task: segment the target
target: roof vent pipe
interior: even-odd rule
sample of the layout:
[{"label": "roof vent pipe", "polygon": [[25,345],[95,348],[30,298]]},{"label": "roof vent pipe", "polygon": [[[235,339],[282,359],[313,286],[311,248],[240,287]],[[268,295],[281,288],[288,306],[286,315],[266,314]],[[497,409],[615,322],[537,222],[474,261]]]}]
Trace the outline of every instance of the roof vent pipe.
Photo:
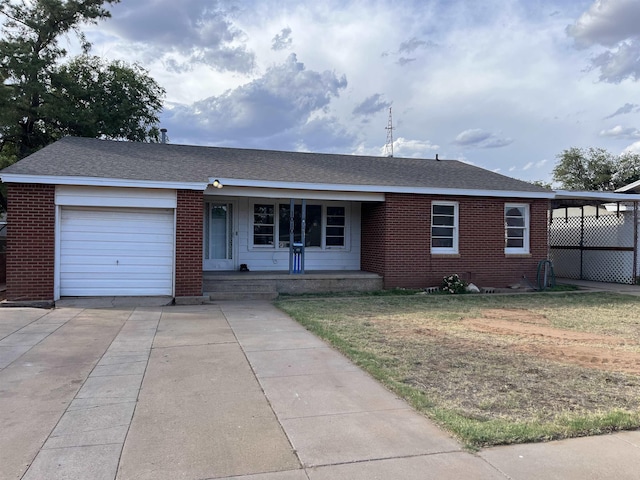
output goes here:
[{"label": "roof vent pipe", "polygon": [[437,153],[436,152],[435,159],[437,161],[439,161],[439,158]]},{"label": "roof vent pipe", "polygon": [[167,142],[167,130],[166,128],[162,128],[160,129],[161,135],[161,142],[162,144],[166,144]]}]

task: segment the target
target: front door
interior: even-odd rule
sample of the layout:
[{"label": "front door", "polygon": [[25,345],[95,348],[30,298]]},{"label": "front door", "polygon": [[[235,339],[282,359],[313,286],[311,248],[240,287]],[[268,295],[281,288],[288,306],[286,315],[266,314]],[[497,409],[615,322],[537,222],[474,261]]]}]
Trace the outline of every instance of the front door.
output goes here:
[{"label": "front door", "polygon": [[230,271],[236,269],[234,246],[234,204],[230,202],[205,202],[204,235],[203,270],[226,270]]}]

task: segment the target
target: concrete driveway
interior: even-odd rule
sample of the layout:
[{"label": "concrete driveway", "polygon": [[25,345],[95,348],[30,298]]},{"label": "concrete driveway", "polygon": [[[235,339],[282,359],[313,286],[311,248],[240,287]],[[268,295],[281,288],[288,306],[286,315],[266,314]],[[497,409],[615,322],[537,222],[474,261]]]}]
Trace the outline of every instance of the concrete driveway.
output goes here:
[{"label": "concrete driveway", "polygon": [[333,350],[267,302],[232,302],[202,306],[85,308],[81,303],[51,310],[0,308],[0,479],[106,479],[198,479],[243,478],[248,480],[441,479],[636,478],[640,459],[640,431],[545,444],[495,448],[475,455],[462,451],[460,445]]}]

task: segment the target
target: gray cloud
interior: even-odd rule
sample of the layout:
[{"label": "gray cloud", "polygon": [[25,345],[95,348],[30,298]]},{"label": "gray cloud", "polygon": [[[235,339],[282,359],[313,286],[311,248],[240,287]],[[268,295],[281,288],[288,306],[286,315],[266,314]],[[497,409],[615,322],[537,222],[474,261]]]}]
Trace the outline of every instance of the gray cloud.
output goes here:
[{"label": "gray cloud", "polygon": [[297,137],[302,140],[302,145],[306,150],[320,152],[342,153],[348,150],[354,145],[357,140],[356,136],[348,131],[340,122],[338,118],[334,117],[320,118],[311,120],[295,132]]},{"label": "gray cloud", "polygon": [[436,47],[437,44],[429,40],[428,41],[422,40],[416,37],[411,37],[413,38],[400,43],[397,51],[393,52],[385,51],[381,53],[381,57],[383,58],[391,56],[398,56],[397,65],[403,66],[416,60],[416,58],[411,58],[406,56],[414,52],[419,49],[429,47]]},{"label": "gray cloud", "polygon": [[410,58],[400,57],[396,63],[401,66],[403,66],[415,61],[416,61],[416,58]]},{"label": "gray cloud", "polygon": [[618,83],[627,78],[640,79],[640,3],[636,0],[597,0],[592,5],[573,25],[569,25],[566,30],[567,34],[573,38],[577,48],[587,48],[597,46],[606,47],[605,51],[591,59],[589,70],[600,70],[599,80],[604,82]]},{"label": "gray cloud", "polygon": [[611,137],[621,139],[636,139],[640,138],[640,132],[637,128],[631,127],[625,127],[618,125],[608,130],[603,130],[598,134],[603,137]]},{"label": "gray cloud", "polygon": [[480,129],[470,129],[464,131],[457,135],[453,143],[464,147],[487,148],[497,148],[507,146],[514,141],[510,138],[503,138],[493,133]]},{"label": "gray cloud", "polygon": [[167,66],[175,71],[188,71],[194,63],[205,64],[220,71],[235,71],[247,73],[254,69],[255,59],[254,53],[247,50],[243,43],[245,36],[244,32],[234,25],[233,17],[236,13],[236,9],[215,1],[205,0],[156,0],[152,8],[145,2],[125,2],[112,7],[112,19],[108,24],[108,28],[116,33],[123,41],[136,43],[135,48],[144,51],[150,56],[162,58]]},{"label": "gray cloud", "polygon": [[[333,97],[338,96],[347,85],[346,76],[339,77],[332,71],[319,72],[306,70],[304,64],[297,61],[296,54],[291,54],[285,63],[269,68],[263,76],[251,82],[217,96],[207,98],[190,105],[173,105],[163,113],[163,123],[180,137],[200,139],[212,144],[224,143],[231,146],[256,144],[262,148],[294,149],[304,135],[311,137],[310,143],[316,144],[313,138],[319,127],[310,120],[312,114],[327,109]],[[334,137],[346,136],[334,128]],[[279,143],[277,147],[270,144],[274,142]]]},{"label": "gray cloud", "polygon": [[595,69],[600,71],[599,80],[610,83],[619,83],[627,78],[635,80],[640,79],[640,40],[636,39],[621,43],[616,49],[603,52],[592,59],[590,69]]},{"label": "gray cloud", "polygon": [[291,38],[292,30],[290,27],[287,27],[282,29],[280,33],[276,34],[272,40],[272,50],[277,50],[275,51],[286,49],[291,47],[293,39]]},{"label": "gray cloud", "polygon": [[607,119],[610,119],[616,116],[640,111],[639,105],[635,104],[626,103],[622,107],[618,108],[615,112],[603,118]]},{"label": "gray cloud", "polygon": [[573,25],[569,25],[566,30],[569,36],[573,37],[577,47],[584,48],[596,45],[601,45],[607,47],[613,47],[618,43],[628,38],[639,34],[638,23],[640,16],[640,3],[636,0],[596,0],[587,11]]},{"label": "gray cloud", "polygon": [[373,114],[390,107],[391,103],[383,100],[383,95],[377,93],[367,98],[362,102],[355,107],[352,113],[355,115],[369,115]]},{"label": "gray cloud", "polygon": [[408,54],[414,51],[420,47],[428,45],[426,41],[420,40],[415,37],[411,38],[411,39],[401,43],[398,50],[399,53],[406,53]]}]

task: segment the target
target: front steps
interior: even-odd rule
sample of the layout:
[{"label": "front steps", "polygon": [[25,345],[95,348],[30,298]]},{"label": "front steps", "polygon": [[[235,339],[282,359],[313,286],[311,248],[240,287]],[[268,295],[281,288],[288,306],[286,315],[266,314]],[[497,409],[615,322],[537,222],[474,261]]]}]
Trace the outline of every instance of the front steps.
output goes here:
[{"label": "front steps", "polygon": [[209,297],[211,301],[238,300],[274,300],[279,296],[274,283],[259,281],[254,281],[226,279],[224,280],[220,279],[214,282],[205,280],[204,287],[204,295]]},{"label": "front steps", "polygon": [[353,271],[318,271],[301,274],[295,274],[291,275],[286,272],[205,272],[203,276],[203,293],[213,301],[232,300],[273,300],[280,294],[295,294],[360,291],[371,291],[383,289],[383,278],[379,275],[367,272]]}]

